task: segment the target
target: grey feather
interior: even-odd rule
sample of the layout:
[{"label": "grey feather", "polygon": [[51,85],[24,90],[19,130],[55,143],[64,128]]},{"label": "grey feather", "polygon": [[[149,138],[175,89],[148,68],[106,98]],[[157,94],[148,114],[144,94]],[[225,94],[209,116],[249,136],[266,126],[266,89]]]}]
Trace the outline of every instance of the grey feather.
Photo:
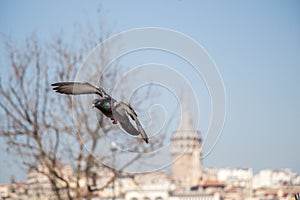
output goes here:
[{"label": "grey feather", "polygon": [[55,83],[51,85],[51,86],[55,87],[52,89],[59,93],[66,94],[78,95],[85,94],[97,94],[102,97],[107,96],[107,95],[103,89],[90,84],[91,83],[83,82],[85,83],[73,82],[58,82],[60,83]]},{"label": "grey feather", "polygon": [[[141,135],[145,142],[148,143],[149,141],[149,139],[144,130],[138,119],[136,114],[132,108],[128,105],[122,102],[121,102],[114,106],[113,112],[113,116],[121,125],[123,129],[127,132],[132,135]],[[129,116],[132,117],[136,124],[137,129],[132,125],[129,119]]]}]

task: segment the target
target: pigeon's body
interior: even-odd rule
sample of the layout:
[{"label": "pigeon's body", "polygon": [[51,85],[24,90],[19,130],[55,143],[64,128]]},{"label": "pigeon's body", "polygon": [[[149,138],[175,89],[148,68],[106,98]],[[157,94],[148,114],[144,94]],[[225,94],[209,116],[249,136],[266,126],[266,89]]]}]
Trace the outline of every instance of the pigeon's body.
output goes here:
[{"label": "pigeon's body", "polygon": [[[88,83],[70,82],[60,82],[52,84],[54,90],[59,93],[71,95],[92,94],[97,94],[100,98],[95,99],[92,106],[96,108],[101,111],[104,115],[112,120],[115,125],[118,121],[123,129],[128,133],[132,135],[141,135],[144,141],[148,144],[149,140],[145,132],[137,117],[137,115],[130,105],[128,105],[122,102],[118,102],[105,92],[104,89],[94,86]],[[136,128],[132,125],[128,116],[130,116],[132,120],[134,120],[136,124]]]}]

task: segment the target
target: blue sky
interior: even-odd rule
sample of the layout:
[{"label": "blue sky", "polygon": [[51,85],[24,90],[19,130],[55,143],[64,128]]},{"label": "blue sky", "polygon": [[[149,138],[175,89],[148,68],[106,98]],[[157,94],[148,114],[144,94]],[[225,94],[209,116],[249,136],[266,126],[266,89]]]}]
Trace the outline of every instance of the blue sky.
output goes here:
[{"label": "blue sky", "polygon": [[[227,97],[227,114],[226,121],[221,138],[211,154],[203,160],[204,167],[238,167],[253,168],[255,172],[265,168],[290,168],[300,174],[299,148],[300,144],[300,55],[300,1],[281,1],[189,1],[185,0],[173,1],[88,1],[84,4],[80,1],[48,1],[44,3],[40,1],[13,1],[3,0],[0,4],[0,33],[10,34],[15,40],[22,41],[34,31],[41,38],[49,41],[54,34],[63,30],[65,36],[73,35],[74,30],[74,24],[89,21],[93,24],[96,17],[97,9],[101,8],[104,19],[114,34],[130,29],[153,26],[173,29],[189,36],[203,46],[219,68],[225,85]],[[0,183],[7,182],[10,175],[18,171],[12,161],[4,164],[8,157],[5,153],[1,153],[0,176]],[[0,69],[1,77],[7,72],[6,67],[1,65]],[[4,52],[2,46],[0,52]],[[18,176],[22,179],[22,175]]]}]

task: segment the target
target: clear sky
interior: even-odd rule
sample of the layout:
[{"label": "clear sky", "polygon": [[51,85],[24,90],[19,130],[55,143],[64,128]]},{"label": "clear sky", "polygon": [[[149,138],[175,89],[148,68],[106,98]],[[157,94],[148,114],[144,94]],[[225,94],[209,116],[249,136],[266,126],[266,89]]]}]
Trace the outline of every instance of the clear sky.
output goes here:
[{"label": "clear sky", "polygon": [[[96,1],[46,1],[16,1],[2,0],[0,4],[0,33],[10,34],[14,39],[22,41],[27,36],[34,32],[43,39],[50,40],[52,35],[62,30],[66,36],[73,34],[75,23],[84,23],[88,20],[93,24],[98,8],[102,10],[105,21],[111,27],[114,34],[130,29],[153,26],[173,29],[189,36],[195,40],[205,48],[218,67],[223,79],[227,96],[227,114],[226,121],[222,135],[218,143],[210,155],[203,160],[204,167],[234,167],[253,168],[255,172],[267,168],[275,169],[282,168],[290,168],[300,175],[300,77],[300,2],[296,0],[281,1],[277,0],[229,1],[193,1],[189,0],[169,1]],[[10,175],[16,173],[17,169],[4,151],[3,143],[0,139],[1,144],[0,165],[0,183],[8,182]],[[0,66],[1,77],[6,73],[6,66]],[[17,177],[23,178],[20,172]],[[4,52],[2,46],[0,52]]]}]

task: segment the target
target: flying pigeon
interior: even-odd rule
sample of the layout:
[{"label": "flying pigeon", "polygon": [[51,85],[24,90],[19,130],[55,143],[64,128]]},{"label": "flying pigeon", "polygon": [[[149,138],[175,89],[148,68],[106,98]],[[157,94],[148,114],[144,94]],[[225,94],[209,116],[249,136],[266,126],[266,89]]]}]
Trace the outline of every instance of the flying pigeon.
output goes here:
[{"label": "flying pigeon", "polygon": [[[100,97],[94,100],[92,105],[93,109],[94,107],[101,111],[105,116],[111,119],[113,124],[117,124],[119,122],[123,129],[128,133],[135,136],[140,135],[146,143],[149,143],[149,139],[147,135],[139,121],[136,113],[131,106],[123,102],[118,102],[113,98],[105,92],[103,88],[95,86],[87,82],[60,82],[51,84],[53,90],[59,93],[64,94],[71,95],[92,94],[96,94]],[[134,120],[136,124],[137,129],[130,123],[129,115],[132,120]]]}]

